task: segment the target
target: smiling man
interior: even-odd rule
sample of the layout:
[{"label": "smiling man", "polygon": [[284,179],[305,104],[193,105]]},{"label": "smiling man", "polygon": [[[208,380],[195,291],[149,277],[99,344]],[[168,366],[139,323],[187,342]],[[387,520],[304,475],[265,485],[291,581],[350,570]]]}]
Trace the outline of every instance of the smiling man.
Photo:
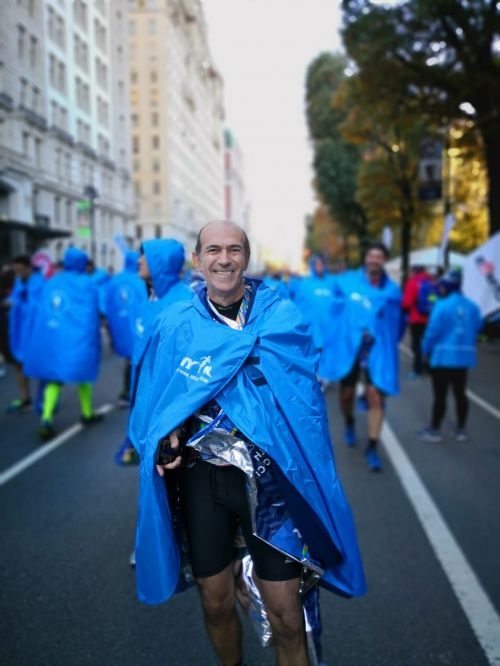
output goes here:
[{"label": "smiling man", "polygon": [[193,256],[194,266],[203,273],[207,286],[197,291],[191,302],[172,305],[158,318],[152,338],[141,361],[138,383],[135,387],[129,436],[141,455],[141,500],[136,542],[136,571],[139,598],[147,603],[161,603],[194,579],[199,589],[207,631],[222,665],[233,666],[242,663],[240,623],[236,611],[235,542],[243,536],[254,567],[254,579],[262,596],[272,629],[278,664],[290,666],[308,665],[303,610],[317,605],[317,588],[310,586],[312,580],[346,597],[363,594],[365,586],[351,515],[335,471],[323,396],[316,378],[318,359],[309,330],[295,305],[260,282],[243,276],[250,260],[250,247],[244,230],[229,222],[212,222],[201,229]]}]

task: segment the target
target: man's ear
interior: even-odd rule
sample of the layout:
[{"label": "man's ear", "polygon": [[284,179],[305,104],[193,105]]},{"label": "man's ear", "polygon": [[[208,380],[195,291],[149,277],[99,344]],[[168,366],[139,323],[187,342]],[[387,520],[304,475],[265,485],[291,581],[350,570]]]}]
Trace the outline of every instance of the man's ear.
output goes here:
[{"label": "man's ear", "polygon": [[199,256],[196,252],[192,252],[192,263],[196,270],[201,272],[201,266]]}]

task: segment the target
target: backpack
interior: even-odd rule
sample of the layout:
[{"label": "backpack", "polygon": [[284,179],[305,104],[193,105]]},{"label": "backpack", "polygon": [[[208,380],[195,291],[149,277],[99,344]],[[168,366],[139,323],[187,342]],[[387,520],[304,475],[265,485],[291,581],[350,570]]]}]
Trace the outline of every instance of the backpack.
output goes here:
[{"label": "backpack", "polygon": [[438,297],[437,285],[427,279],[423,279],[419,287],[416,304],[416,308],[419,313],[423,315],[429,315],[435,302]]}]

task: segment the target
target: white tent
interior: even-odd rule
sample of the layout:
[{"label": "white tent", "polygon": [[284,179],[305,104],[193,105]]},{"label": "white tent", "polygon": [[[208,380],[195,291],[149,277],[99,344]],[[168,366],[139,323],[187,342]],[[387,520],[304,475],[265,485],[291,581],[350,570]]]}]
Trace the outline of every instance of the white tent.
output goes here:
[{"label": "white tent", "polygon": [[500,309],[500,232],[498,232],[485,243],[468,256],[464,267],[462,289],[464,294],[476,302],[480,308],[484,318]]},{"label": "white tent", "polygon": [[[412,251],[409,258],[409,266],[419,265],[424,266],[432,271],[440,265],[439,256],[440,249],[439,246],[430,247]],[[399,283],[401,279],[401,255],[392,259],[386,263],[385,267],[390,276]],[[466,255],[451,251],[449,254],[449,267],[463,268],[467,259]]]}]

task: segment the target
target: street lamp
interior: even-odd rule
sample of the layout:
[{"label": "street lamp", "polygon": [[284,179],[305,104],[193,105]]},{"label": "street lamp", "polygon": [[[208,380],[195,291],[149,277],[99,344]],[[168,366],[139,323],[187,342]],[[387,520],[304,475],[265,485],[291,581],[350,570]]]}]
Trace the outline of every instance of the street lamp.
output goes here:
[{"label": "street lamp", "polygon": [[95,226],[95,206],[98,200],[99,194],[95,187],[91,184],[85,186],[83,193],[85,198],[89,201],[89,206],[88,210],[89,214],[89,224],[91,236],[91,258],[95,265],[96,257],[96,249]]}]

